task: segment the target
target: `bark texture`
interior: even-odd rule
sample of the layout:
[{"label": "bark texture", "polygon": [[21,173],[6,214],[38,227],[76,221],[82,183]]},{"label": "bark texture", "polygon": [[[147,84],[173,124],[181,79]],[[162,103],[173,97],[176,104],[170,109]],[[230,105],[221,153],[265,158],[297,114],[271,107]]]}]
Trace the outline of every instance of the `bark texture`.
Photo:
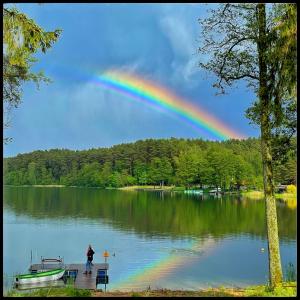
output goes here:
[{"label": "bark texture", "polygon": [[261,110],[260,120],[261,124],[261,147],[263,164],[264,184],[264,189],[266,213],[268,243],[269,265],[269,278],[271,286],[275,286],[282,282],[282,274],[280,253],[279,244],[278,228],[276,206],[274,193],[272,161],[271,146],[271,132],[270,121],[271,101],[267,85],[267,67],[266,20],[265,4],[257,4],[257,16],[259,37],[258,38],[259,72],[259,95]]}]

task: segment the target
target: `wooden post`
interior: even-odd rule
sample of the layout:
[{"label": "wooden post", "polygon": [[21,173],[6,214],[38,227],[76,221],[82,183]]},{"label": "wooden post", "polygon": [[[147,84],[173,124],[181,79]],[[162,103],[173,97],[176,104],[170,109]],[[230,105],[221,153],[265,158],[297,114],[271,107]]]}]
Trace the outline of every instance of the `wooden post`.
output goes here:
[{"label": "wooden post", "polygon": [[105,269],[105,293],[106,291],[106,283],[107,273],[107,269]]},{"label": "wooden post", "polygon": [[[107,250],[105,250],[103,254],[103,255],[105,259],[105,263],[107,263],[107,259],[109,256],[109,254]],[[106,291],[106,282],[107,274],[107,270],[105,267],[105,293]]]}]

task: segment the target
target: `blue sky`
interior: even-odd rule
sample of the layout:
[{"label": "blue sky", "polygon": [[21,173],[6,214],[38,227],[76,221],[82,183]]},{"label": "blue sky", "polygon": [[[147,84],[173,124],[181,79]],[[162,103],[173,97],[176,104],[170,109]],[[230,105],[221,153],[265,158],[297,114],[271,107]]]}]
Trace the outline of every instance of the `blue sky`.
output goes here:
[{"label": "blue sky", "polygon": [[57,43],[45,54],[38,54],[39,62],[35,65],[34,70],[44,70],[45,74],[53,80],[50,85],[42,84],[38,91],[32,83],[24,84],[23,103],[12,113],[12,127],[3,133],[13,138],[12,142],[4,147],[4,156],[11,156],[40,149],[65,148],[77,150],[104,147],[149,138],[168,138],[172,137],[214,139],[211,133],[204,130],[200,133],[173,115],[155,110],[147,105],[128,100],[123,96],[104,89],[94,83],[92,77],[113,68],[128,72],[132,72],[143,78],[147,78],[172,91],[179,96],[201,107],[234,130],[246,136],[258,137],[260,131],[244,117],[244,110],[251,105],[256,96],[242,82],[222,96],[216,96],[216,90],[212,87],[213,77],[208,77],[197,65],[201,58],[197,52],[201,28],[197,19],[205,16],[207,9],[212,5],[195,4],[53,4],[16,4],[18,8],[36,21],[40,26],[49,31],[60,27],[63,31]]}]

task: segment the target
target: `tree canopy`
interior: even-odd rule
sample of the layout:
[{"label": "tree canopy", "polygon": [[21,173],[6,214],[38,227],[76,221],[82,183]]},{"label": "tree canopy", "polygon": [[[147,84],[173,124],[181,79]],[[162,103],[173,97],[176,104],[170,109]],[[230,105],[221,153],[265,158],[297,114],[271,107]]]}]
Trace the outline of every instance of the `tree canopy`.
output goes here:
[{"label": "tree canopy", "polygon": [[290,147],[292,138],[296,132],[296,25],[296,4],[234,3],[226,3],[211,11],[211,14],[200,22],[202,26],[202,36],[200,52],[205,54],[205,61],[200,62],[200,66],[206,70],[216,75],[217,80],[214,85],[223,93],[227,87],[231,87],[236,82],[240,80],[247,80],[248,86],[252,88],[256,97],[252,106],[247,109],[246,116],[255,124],[259,125],[261,133],[261,147],[267,224],[270,279],[270,283],[273,288],[282,281],[282,272],[279,245],[276,207],[274,193],[274,169],[279,160],[285,160],[293,148]]},{"label": "tree canopy", "polygon": [[[37,60],[34,56],[40,49],[44,54],[56,42],[62,30],[58,29],[50,32],[45,31],[31,19],[17,9],[15,8],[11,8],[3,7],[3,91],[4,121],[4,129],[10,126],[10,113],[12,109],[20,104],[22,95],[22,84],[27,81],[32,81],[38,85],[42,81],[47,82],[51,81],[41,72],[33,72],[31,68]],[[8,142],[10,138],[5,138],[3,142]]]},{"label": "tree canopy", "polygon": [[[110,148],[103,148],[78,151],[74,151],[63,149],[56,149],[20,154],[15,157],[4,159],[4,183],[9,185],[62,184],[69,186],[119,187],[134,185],[154,185],[171,184],[188,187],[195,186],[219,186],[225,189],[237,189],[243,186],[261,189],[263,185],[262,174],[262,162],[260,154],[260,140],[253,138],[245,140],[231,140],[220,142],[203,141],[198,139],[190,140],[170,138],[156,140],[150,139],[133,143],[117,145]],[[276,182],[283,184],[296,183],[296,156],[291,155],[286,162],[277,164],[276,170]]]}]

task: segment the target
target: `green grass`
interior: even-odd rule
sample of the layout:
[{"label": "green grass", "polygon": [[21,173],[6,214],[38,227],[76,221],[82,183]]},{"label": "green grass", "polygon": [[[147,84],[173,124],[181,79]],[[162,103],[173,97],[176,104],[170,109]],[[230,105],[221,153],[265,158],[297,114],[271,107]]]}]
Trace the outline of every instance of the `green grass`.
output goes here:
[{"label": "green grass", "polygon": [[137,185],[133,186],[129,186],[118,188],[116,189],[124,190],[128,190],[145,189],[149,189],[151,190],[155,188],[155,189],[160,190],[158,189],[167,190],[172,190],[173,188],[173,186],[166,186],[160,187],[159,185],[153,186],[155,185]]},{"label": "green grass", "polygon": [[293,193],[277,193],[276,195],[275,193],[275,198],[285,200],[296,200],[297,198],[297,194]]},{"label": "green grass", "polygon": [[187,188],[178,186],[177,187],[173,187],[172,190],[173,191],[183,191]]},{"label": "green grass", "polygon": [[[296,201],[297,199],[297,194],[295,193],[289,193],[286,192],[282,193],[275,193],[275,198],[278,199],[286,201]],[[264,192],[262,191],[245,191],[240,193],[247,198],[254,199],[260,199],[264,198]]]},{"label": "green grass", "polygon": [[72,286],[61,288],[44,288],[31,291],[22,291],[12,290],[5,296],[10,297],[82,297],[99,296],[116,297],[120,296],[135,297],[150,297],[154,296],[169,297],[192,296],[196,297],[199,296],[206,297],[204,296],[215,297],[296,297],[297,291],[297,284],[295,280],[291,282],[285,282],[273,289],[266,285],[254,286],[248,287],[244,289],[236,288],[227,288],[223,287],[217,288],[210,288],[205,290],[193,291],[186,291],[182,290],[176,291],[166,289],[156,290],[151,290],[136,292],[135,291],[122,293],[118,292],[110,292],[104,293],[99,290],[97,291],[93,291],[81,289],[76,289]]},{"label": "green grass", "polygon": [[264,197],[264,192],[260,191],[244,191],[240,193],[242,194],[242,195],[248,198],[253,199],[260,199]]},{"label": "green grass", "polygon": [[70,287],[58,288],[55,287],[51,288],[44,288],[33,290],[28,291],[24,291],[12,290],[8,292],[6,296],[9,297],[90,297],[92,294],[90,290],[80,289],[76,289],[72,286],[68,286]]},{"label": "green grass", "polygon": [[275,297],[296,297],[297,291],[297,287],[296,282],[286,282],[273,289],[268,286],[256,286],[247,288],[244,292],[246,297],[263,297]]}]

